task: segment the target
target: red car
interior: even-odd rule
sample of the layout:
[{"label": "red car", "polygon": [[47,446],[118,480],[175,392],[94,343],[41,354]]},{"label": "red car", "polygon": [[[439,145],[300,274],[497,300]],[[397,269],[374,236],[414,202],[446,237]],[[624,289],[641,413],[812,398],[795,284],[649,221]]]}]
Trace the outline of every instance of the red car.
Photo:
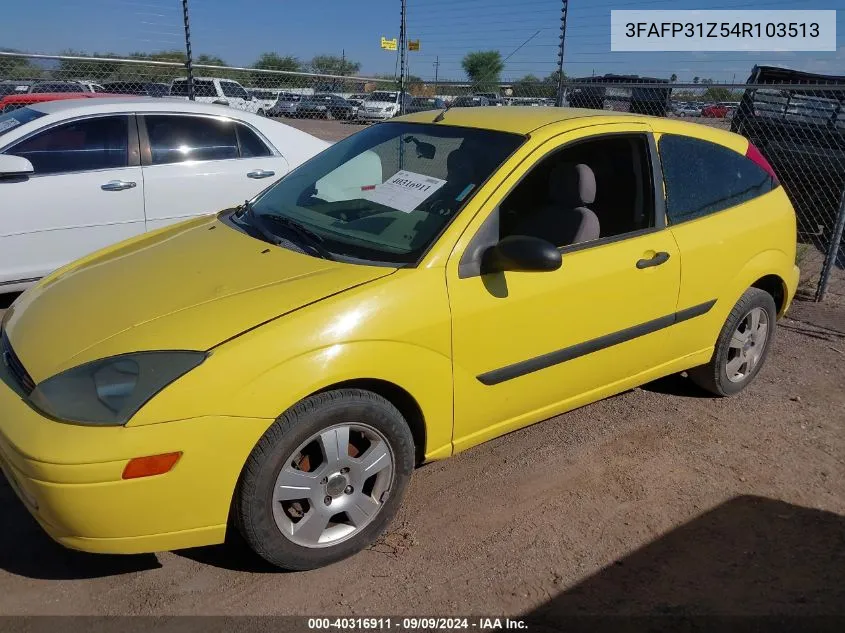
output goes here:
[{"label": "red car", "polygon": [[0,114],[35,103],[63,99],[95,98],[110,97],[127,97],[128,95],[105,93],[73,92],[62,92],[60,93],[29,93],[8,95],[0,98]]},{"label": "red car", "polygon": [[720,104],[712,104],[714,105],[709,105],[703,108],[701,112],[701,117],[712,118],[725,118],[729,112],[728,107]]}]

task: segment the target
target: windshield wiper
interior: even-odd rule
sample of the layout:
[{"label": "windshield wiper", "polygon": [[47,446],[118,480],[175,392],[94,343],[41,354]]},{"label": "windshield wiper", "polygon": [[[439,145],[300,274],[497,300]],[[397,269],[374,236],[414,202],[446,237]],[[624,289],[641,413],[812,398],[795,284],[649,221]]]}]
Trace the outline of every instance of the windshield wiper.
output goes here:
[{"label": "windshield wiper", "polygon": [[334,255],[322,245],[323,238],[315,232],[309,229],[302,224],[286,216],[274,215],[264,215],[262,219],[281,226],[287,229],[298,237],[302,241],[306,243],[309,247],[321,257],[328,260],[334,260]]},{"label": "windshield wiper", "polygon": [[258,232],[260,237],[269,243],[277,246],[281,245],[282,240],[265,226],[263,222],[253,213],[251,203],[247,200],[239,209],[238,214],[232,217],[237,219],[238,223],[242,223],[244,215],[247,214],[250,220],[246,225],[253,228]]}]

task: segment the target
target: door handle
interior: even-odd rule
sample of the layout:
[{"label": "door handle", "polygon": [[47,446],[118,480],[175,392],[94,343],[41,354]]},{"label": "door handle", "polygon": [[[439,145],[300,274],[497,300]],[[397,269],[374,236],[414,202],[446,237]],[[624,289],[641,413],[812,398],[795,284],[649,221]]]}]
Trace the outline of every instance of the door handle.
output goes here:
[{"label": "door handle", "polygon": [[101,185],[101,189],[105,191],[120,191],[136,187],[136,182],[128,181],[117,180],[113,180]]},{"label": "door handle", "polygon": [[669,260],[670,256],[668,252],[657,252],[652,258],[648,259],[641,259],[637,261],[636,266],[639,269],[644,269],[644,268],[657,266],[662,264]]},{"label": "door handle", "polygon": [[274,176],[276,172],[261,169],[257,169],[247,173],[247,177],[255,179],[260,179]]}]

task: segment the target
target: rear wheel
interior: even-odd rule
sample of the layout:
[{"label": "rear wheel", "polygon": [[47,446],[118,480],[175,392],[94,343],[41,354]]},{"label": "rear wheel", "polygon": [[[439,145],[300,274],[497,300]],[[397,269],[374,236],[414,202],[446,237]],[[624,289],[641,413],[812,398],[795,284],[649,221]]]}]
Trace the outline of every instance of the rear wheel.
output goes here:
[{"label": "rear wheel", "polygon": [[732,395],[744,389],[754,378],[762,367],[768,355],[772,339],[775,331],[777,310],[774,300],[770,294],[758,288],[750,288],[742,296],[729,315],[721,331],[715,347],[714,353],[709,363],[689,371],[689,377],[697,384],[706,390],[718,396]]},{"label": "rear wheel", "polygon": [[253,451],[243,471],[234,502],[236,523],[251,548],[267,561],[282,568],[294,570],[312,569],[333,563],[356,553],[370,544],[380,535],[399,507],[414,465],[414,446],[410,430],[398,410],[384,398],[364,390],[344,389],[311,396],[288,411],[270,427]]}]

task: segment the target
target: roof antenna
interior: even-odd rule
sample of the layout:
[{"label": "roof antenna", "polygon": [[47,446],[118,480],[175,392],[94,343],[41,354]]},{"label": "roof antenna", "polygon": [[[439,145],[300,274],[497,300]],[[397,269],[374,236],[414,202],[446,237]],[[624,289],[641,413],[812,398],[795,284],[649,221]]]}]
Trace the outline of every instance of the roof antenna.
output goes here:
[{"label": "roof antenna", "polygon": [[[517,52],[526,45],[539,34],[542,30],[538,30],[521,44],[517,47],[508,55],[501,62],[504,63],[509,59]],[[443,120],[447,111],[451,108],[451,101],[448,106],[436,116],[433,122],[437,123]]]}]

